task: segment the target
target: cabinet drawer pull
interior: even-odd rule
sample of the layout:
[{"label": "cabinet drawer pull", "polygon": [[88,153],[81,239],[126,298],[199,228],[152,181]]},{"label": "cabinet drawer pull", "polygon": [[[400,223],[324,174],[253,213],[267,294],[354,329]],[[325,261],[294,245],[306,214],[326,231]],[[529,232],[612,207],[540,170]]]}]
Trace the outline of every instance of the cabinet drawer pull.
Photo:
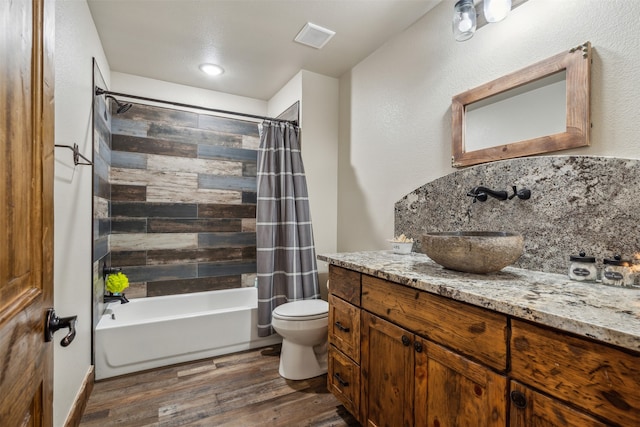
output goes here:
[{"label": "cabinet drawer pull", "polygon": [[341,386],[346,387],[349,385],[349,382],[348,382],[341,378],[342,377],[338,374],[340,373],[334,373],[334,378],[339,382]]},{"label": "cabinet drawer pull", "polygon": [[403,345],[405,346],[409,346],[411,343],[411,342],[410,338],[405,335],[402,335],[401,340]]},{"label": "cabinet drawer pull", "polygon": [[527,404],[526,396],[522,392],[518,391],[512,391],[510,394],[511,399],[515,407],[519,409],[523,409],[526,408]]},{"label": "cabinet drawer pull", "polygon": [[335,326],[343,332],[349,332],[350,330],[350,328],[346,327],[343,325],[338,321],[336,321],[335,324]]}]

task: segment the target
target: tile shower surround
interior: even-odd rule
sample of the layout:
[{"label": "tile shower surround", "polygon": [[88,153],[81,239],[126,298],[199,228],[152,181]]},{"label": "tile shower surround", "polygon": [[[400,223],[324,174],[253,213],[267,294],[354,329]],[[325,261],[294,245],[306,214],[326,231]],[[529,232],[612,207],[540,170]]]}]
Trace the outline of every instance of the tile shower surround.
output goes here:
[{"label": "tile shower surround", "polygon": [[[426,232],[465,230],[496,230],[517,232],[524,235],[525,243],[524,254],[513,266],[532,270],[563,274],[568,271],[570,255],[584,251],[588,255],[596,257],[601,267],[602,258],[611,258],[618,253],[628,260],[640,255],[640,160],[586,156],[541,156],[500,161],[462,169],[426,184],[409,193],[395,204],[395,235],[403,233],[417,240],[413,251],[422,252],[420,238]],[[531,199],[499,201],[490,197],[488,201],[475,203],[465,194],[478,185],[512,193],[511,186],[531,189]]]},{"label": "tile shower surround", "polygon": [[94,269],[103,262],[122,269],[131,282],[126,295],[133,297],[155,296],[229,288],[252,285],[255,274],[255,219],[257,150],[259,142],[256,123],[139,104],[135,104],[127,113],[117,115],[112,111],[105,120],[99,106],[94,130],[96,137],[94,204]]}]

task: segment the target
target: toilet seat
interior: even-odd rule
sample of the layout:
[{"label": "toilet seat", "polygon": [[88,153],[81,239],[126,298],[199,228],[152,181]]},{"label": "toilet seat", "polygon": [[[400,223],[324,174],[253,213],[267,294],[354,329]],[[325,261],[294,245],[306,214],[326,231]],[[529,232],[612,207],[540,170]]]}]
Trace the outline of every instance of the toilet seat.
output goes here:
[{"label": "toilet seat", "polygon": [[319,299],[314,299],[312,300],[299,300],[283,304],[275,308],[272,313],[272,316],[277,319],[302,321],[320,319],[328,317],[328,304],[326,301]]}]

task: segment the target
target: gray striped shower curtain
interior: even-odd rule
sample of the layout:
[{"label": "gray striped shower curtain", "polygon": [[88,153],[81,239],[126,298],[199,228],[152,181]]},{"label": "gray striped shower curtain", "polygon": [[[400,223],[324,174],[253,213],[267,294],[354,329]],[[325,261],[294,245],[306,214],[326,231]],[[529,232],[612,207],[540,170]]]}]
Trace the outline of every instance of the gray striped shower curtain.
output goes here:
[{"label": "gray striped shower curtain", "polygon": [[320,297],[307,187],[299,144],[299,127],[285,122],[263,122],[260,129],[260,145],[258,153],[257,180],[256,233],[257,239],[256,250],[258,293],[258,336],[267,336],[274,333],[271,323],[273,309],[284,303],[304,299],[314,299]]}]

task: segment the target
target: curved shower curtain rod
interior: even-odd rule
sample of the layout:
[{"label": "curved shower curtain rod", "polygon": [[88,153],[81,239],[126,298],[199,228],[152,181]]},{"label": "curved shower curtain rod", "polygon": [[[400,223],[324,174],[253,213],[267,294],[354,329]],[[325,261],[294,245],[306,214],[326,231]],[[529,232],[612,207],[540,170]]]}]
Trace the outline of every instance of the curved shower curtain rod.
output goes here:
[{"label": "curved shower curtain rod", "polygon": [[191,108],[196,109],[218,113],[263,120],[268,121],[283,122],[292,124],[297,126],[298,124],[297,120],[288,120],[256,115],[211,108],[200,106],[151,98],[128,94],[108,91],[96,86],[95,91],[95,96],[105,95],[122,97],[126,98],[166,104],[187,108]]}]

